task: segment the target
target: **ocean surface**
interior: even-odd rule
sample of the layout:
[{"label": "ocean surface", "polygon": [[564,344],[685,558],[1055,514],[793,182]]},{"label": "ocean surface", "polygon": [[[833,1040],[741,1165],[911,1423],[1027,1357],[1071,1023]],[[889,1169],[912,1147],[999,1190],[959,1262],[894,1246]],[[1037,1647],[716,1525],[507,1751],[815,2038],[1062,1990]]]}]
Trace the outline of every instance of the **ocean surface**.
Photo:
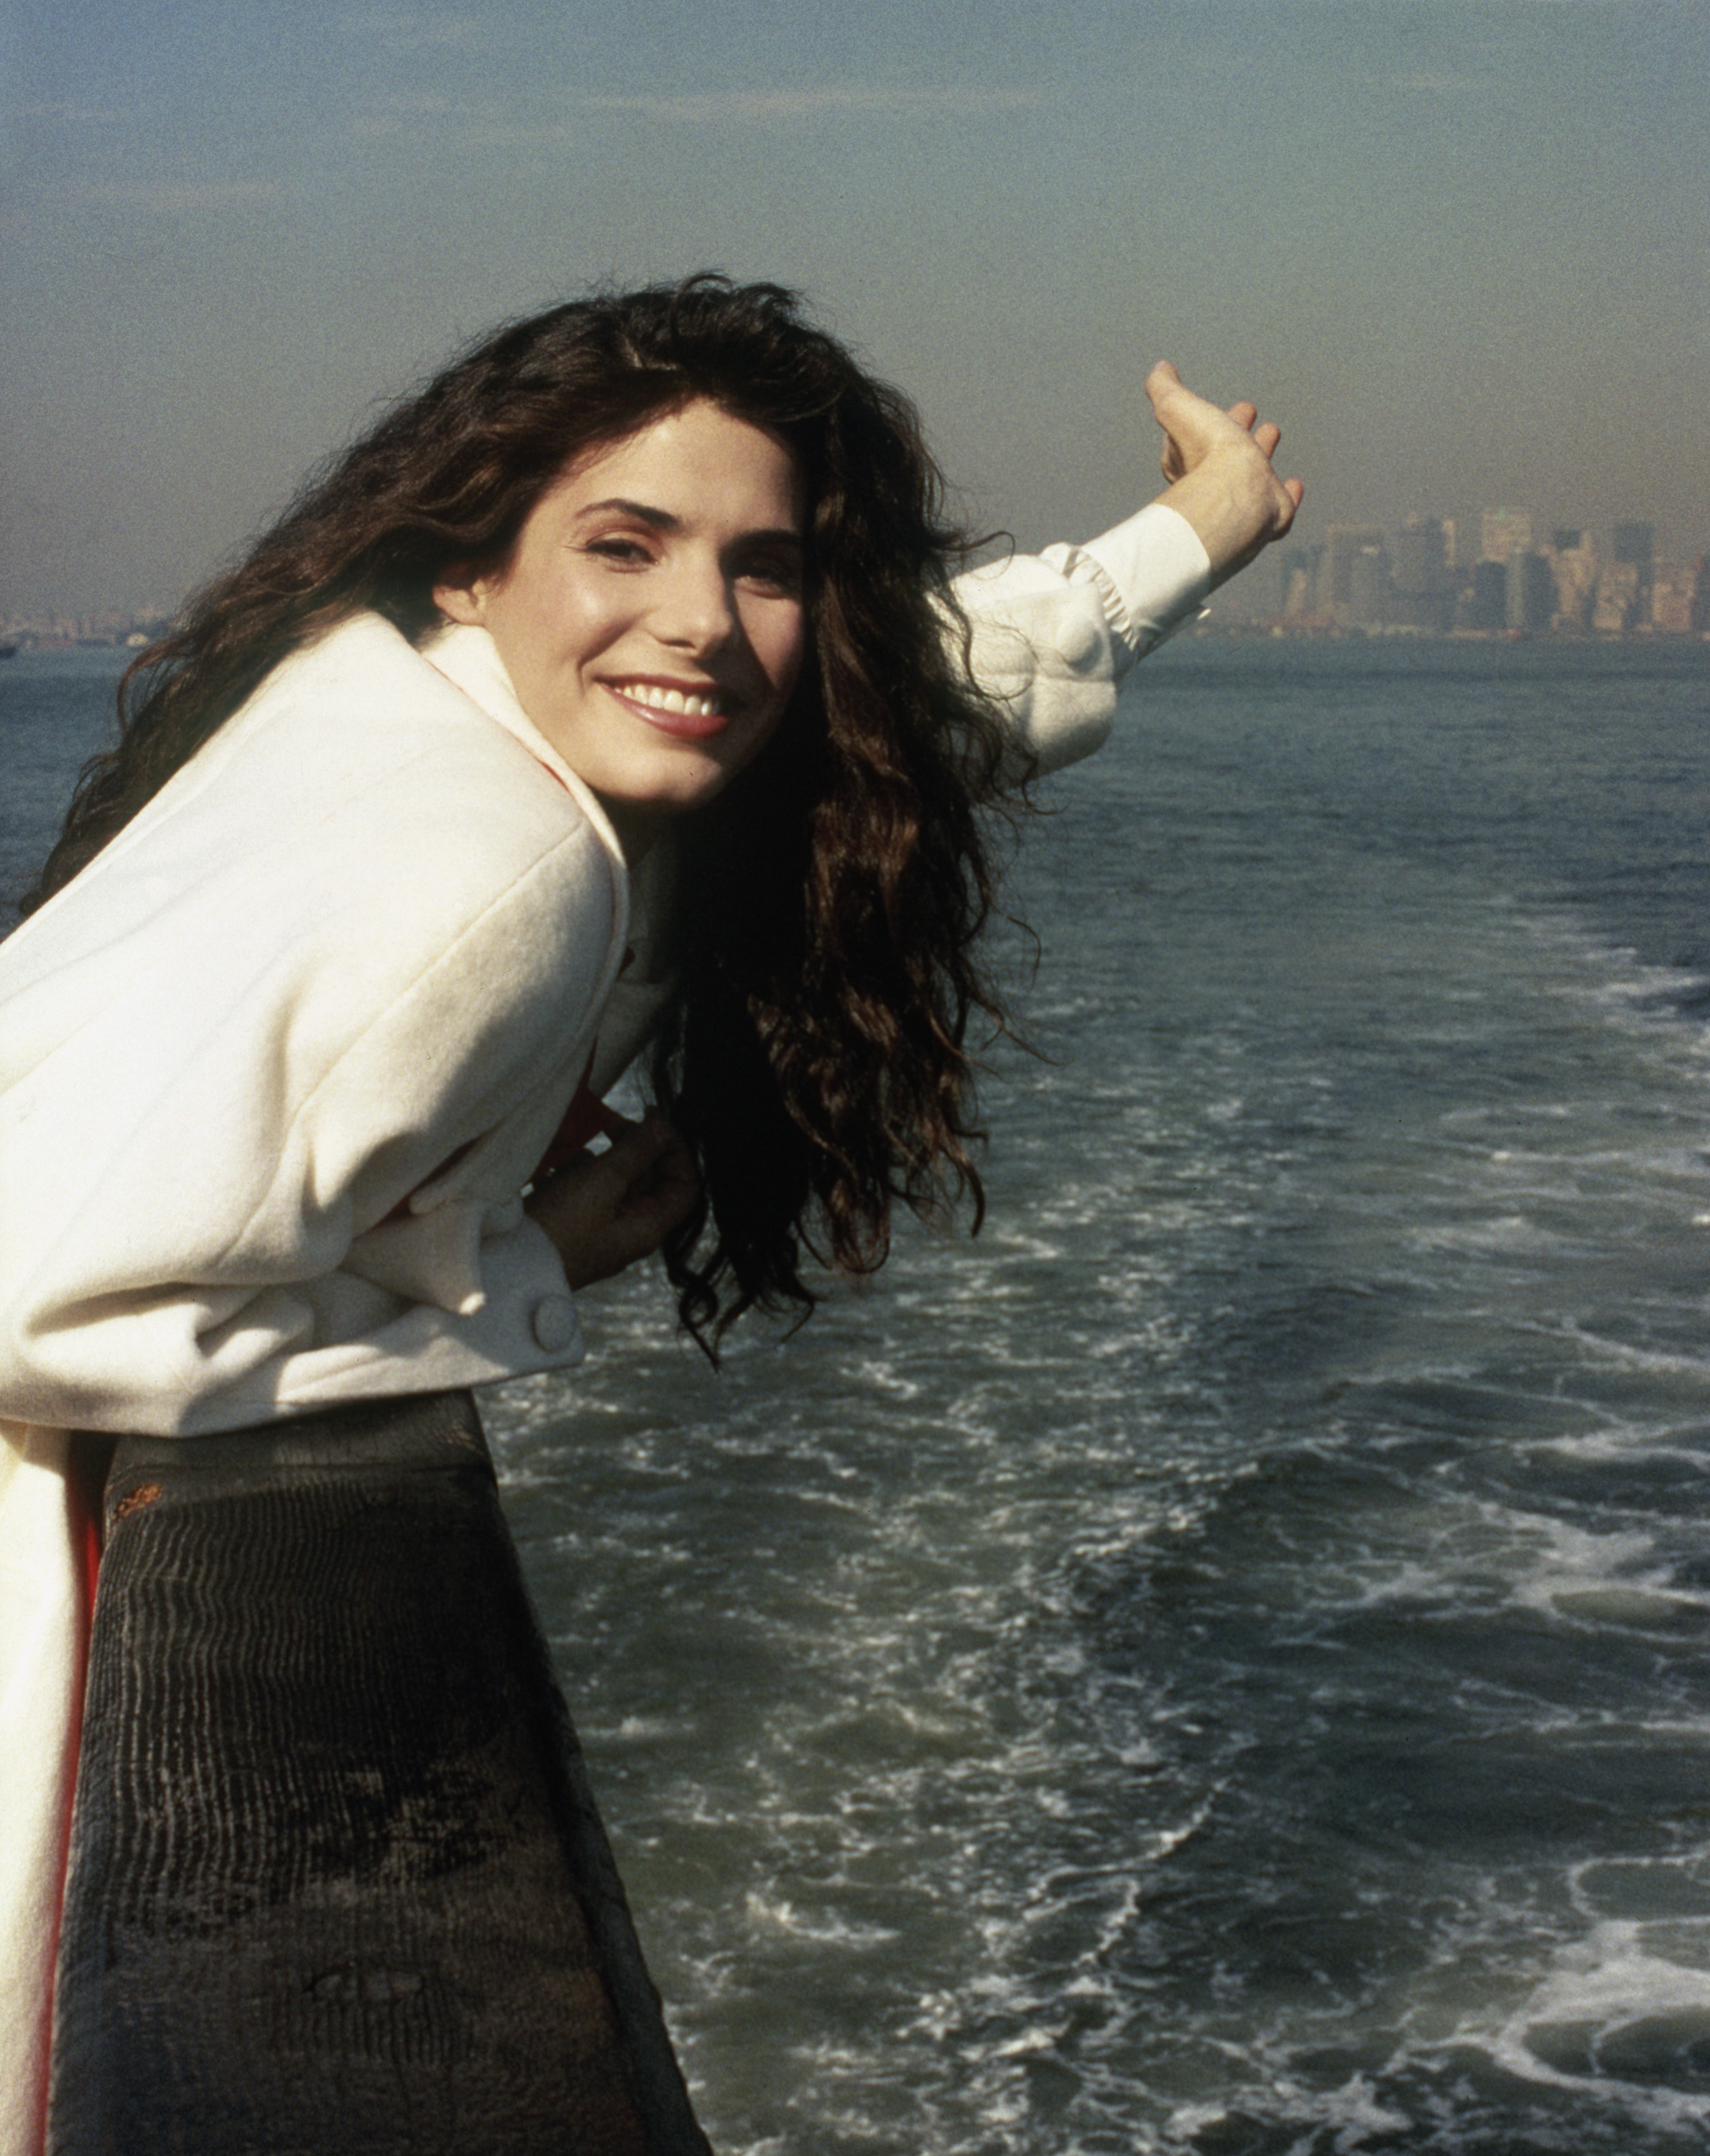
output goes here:
[{"label": "ocean surface", "polygon": [[[1341,2156],[1342,2152],[1674,2156],[1710,2141],[1710,646],[1180,641],[1139,670],[1107,753],[1048,786],[1014,882],[1040,947],[1004,945],[1033,1055],[1002,1044],[989,1059],[990,1221],[976,1240],[909,1232],[872,1289],[836,1297],[797,1337],[742,1341],[718,1378],[673,1337],[658,1281],[637,1276],[588,1297],[589,1364],[489,1397],[509,1507],[704,2121],[721,2156]],[[14,882],[103,721],[114,654],[25,654],[0,669],[10,813],[0,871]]]}]

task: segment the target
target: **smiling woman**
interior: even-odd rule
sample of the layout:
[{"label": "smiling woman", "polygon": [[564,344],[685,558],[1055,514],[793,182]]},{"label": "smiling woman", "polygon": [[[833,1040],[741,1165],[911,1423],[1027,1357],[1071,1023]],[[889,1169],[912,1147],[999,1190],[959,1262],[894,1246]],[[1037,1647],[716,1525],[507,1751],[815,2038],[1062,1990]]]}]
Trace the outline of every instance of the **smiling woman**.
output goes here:
[{"label": "smiling woman", "polygon": [[[852,1275],[883,1263],[894,1204],[937,1214],[970,1188],[978,1206],[968,1028],[1001,1014],[977,947],[996,888],[984,816],[1027,773],[1098,745],[1124,671],[1216,581],[1288,526],[1300,492],[1271,470],[1277,432],[1246,404],[1220,413],[1159,368],[1147,385],[1165,431],[1166,495],[1098,541],[964,575],[913,411],[770,286],[688,285],[576,302],[499,332],[359,441],[127,676],[121,746],[90,767],[21,927],[0,953],[7,1060],[0,1080],[0,1636],[3,2156],[38,2146],[94,1527],[79,1496],[125,1438],[104,1517],[134,1553],[143,1520],[179,1518],[172,1461],[196,1465],[202,1496],[253,1469],[289,1511],[384,1428],[429,1469],[479,1455],[468,1387],[579,1360],[576,1288],[661,1251],[684,1321],[708,1345],[751,1306],[811,1310],[812,1258]],[[502,2046],[503,1990],[418,1966],[337,1972],[336,1994],[438,2002],[373,2057],[315,2049],[303,2018],[325,1980],[267,1945],[276,1892],[304,1896],[289,1793],[316,1760],[330,1810],[312,1854],[363,1845],[370,1885],[413,1864],[436,1910],[515,1804],[458,1768],[367,1753],[368,1720],[325,1750],[320,1654],[351,1681],[331,1695],[387,1701],[330,1606],[300,1670],[305,1723],[227,1722],[195,1703],[206,1788],[268,1810],[264,1835],[209,1800],[195,1826],[143,1776],[138,1888],[160,1876],[149,1842],[278,1855],[143,1922],[120,1890],[146,1969],[161,1937],[194,1936],[257,1971],[238,2046],[310,2107],[265,2145],[371,2150],[340,2107],[362,2073],[389,2104],[400,2056],[452,2148],[533,2148],[525,2102],[486,2093],[468,2117],[470,2046]],[[96,1595],[97,1702],[149,1661],[200,1671],[248,1621],[248,1568],[222,1550],[224,1600],[197,1599],[168,1653],[130,1555]],[[96,1975],[120,1965],[102,1903],[117,1773],[141,1753],[104,1728],[79,1785],[73,1907]],[[442,1656],[416,1686],[425,1703],[468,1697],[465,1627],[428,1558],[395,1574],[425,1614],[387,1634]],[[122,2107],[160,2010],[141,1979],[124,2046],[95,2045]],[[227,2087],[226,2057],[173,2028],[166,2087]],[[599,1097],[648,1045],[655,1114],[627,1126]],[[622,1949],[586,1978],[648,2046]],[[221,1697],[243,1714],[278,1697],[238,1655]],[[551,2145],[615,2150],[593,2103]],[[586,1926],[602,1936],[617,1890],[594,1861]],[[297,1647],[315,1610],[294,1590],[279,1635]],[[586,1821],[561,1760],[555,1819]],[[351,1879],[310,1880],[348,1918]],[[83,2053],[61,2055],[60,2089],[84,2087]],[[219,1968],[188,1989],[223,1997]]]}]

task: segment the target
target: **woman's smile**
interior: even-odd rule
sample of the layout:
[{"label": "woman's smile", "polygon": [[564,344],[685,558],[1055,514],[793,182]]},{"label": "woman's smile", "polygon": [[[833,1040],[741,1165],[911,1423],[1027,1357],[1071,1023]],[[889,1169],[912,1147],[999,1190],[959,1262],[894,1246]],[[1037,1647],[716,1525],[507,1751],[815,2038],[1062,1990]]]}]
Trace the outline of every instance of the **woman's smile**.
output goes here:
[{"label": "woman's smile", "polygon": [[719,732],[730,722],[731,699],[714,685],[649,681],[626,680],[603,684],[621,701],[634,707],[646,721],[663,732],[683,739],[704,739]]}]

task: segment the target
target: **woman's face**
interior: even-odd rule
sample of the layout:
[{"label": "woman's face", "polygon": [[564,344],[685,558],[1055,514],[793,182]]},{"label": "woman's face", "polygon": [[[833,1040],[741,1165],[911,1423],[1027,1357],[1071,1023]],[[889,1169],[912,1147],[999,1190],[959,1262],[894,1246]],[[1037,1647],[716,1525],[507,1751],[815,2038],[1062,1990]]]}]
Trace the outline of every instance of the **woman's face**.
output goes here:
[{"label": "woman's face", "polygon": [[509,560],[499,572],[438,587],[435,603],[453,620],[484,626],[491,634],[525,713],[576,774],[601,797],[632,854],[652,837],[660,819],[704,804],[758,754],[781,722],[806,651],[804,486],[791,453],[770,433],[702,400],[655,421],[560,475],[528,516]]}]

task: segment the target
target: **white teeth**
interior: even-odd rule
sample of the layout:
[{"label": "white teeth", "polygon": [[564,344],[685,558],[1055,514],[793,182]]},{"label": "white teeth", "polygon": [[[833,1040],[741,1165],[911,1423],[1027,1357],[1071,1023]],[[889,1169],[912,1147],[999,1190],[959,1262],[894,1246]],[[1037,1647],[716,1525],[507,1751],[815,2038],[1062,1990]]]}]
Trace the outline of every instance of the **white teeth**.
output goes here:
[{"label": "white teeth", "polygon": [[650,708],[701,717],[716,716],[721,708],[717,696],[685,692],[671,687],[644,683],[621,683],[612,685],[619,695]]}]

